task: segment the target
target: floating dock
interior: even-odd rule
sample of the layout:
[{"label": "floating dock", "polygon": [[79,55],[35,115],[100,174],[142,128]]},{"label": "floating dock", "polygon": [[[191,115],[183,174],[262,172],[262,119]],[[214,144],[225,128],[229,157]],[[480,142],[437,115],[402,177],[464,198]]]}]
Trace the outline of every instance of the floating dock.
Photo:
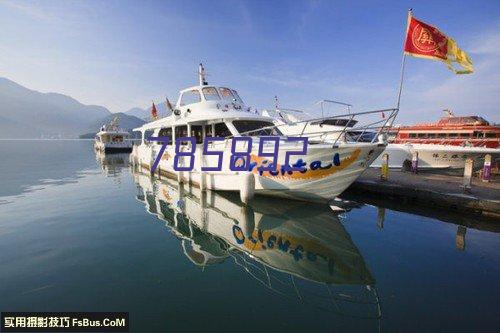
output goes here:
[{"label": "floating dock", "polygon": [[471,188],[466,194],[462,186],[463,177],[425,172],[416,174],[395,170],[389,170],[388,180],[381,180],[380,169],[369,169],[348,189],[346,196],[358,195],[382,197],[397,200],[401,203],[420,205],[430,208],[446,209],[448,211],[486,216],[500,222],[500,183],[497,179],[490,182],[483,182],[475,177],[472,181]]}]

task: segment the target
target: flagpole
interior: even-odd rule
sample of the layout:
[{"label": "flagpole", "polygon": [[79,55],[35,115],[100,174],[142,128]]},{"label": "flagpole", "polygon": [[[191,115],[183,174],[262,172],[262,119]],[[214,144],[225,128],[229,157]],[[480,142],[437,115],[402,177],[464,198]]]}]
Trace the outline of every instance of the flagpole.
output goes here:
[{"label": "flagpole", "polygon": [[403,85],[404,79],[405,67],[406,59],[406,55],[403,51],[403,54],[401,64],[401,68],[400,81],[398,94],[397,99],[397,104],[396,109],[399,111]]},{"label": "flagpole", "polygon": [[[399,111],[402,92],[403,87],[405,70],[406,58],[406,53],[404,52],[407,36],[408,34],[409,24],[412,14],[412,8],[408,9],[407,28],[405,32],[405,37],[403,41],[403,49],[401,65],[400,78],[399,88],[398,91],[396,109],[398,113]],[[392,126],[395,117],[394,117],[391,122],[390,126]]]}]

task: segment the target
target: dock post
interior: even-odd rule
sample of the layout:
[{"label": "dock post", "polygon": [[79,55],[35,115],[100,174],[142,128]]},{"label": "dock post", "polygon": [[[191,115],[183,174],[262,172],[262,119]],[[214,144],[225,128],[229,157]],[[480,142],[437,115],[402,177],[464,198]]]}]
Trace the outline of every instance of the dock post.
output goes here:
[{"label": "dock post", "polygon": [[382,157],[381,174],[380,176],[381,180],[388,180],[389,161],[389,155],[386,153],[384,153]]},{"label": "dock post", "polygon": [[377,225],[379,229],[383,229],[384,225],[385,216],[386,210],[384,207],[377,207]]},{"label": "dock post", "polygon": [[491,161],[492,157],[490,154],[486,154],[485,158],[484,159],[484,163],[482,177],[482,181],[485,182],[490,182],[491,178]]},{"label": "dock post", "polygon": [[413,153],[412,151],[412,160],[411,169],[412,173],[417,174],[418,172],[418,151],[414,151]]},{"label": "dock post", "polygon": [[457,230],[456,239],[456,248],[461,251],[464,251],[465,249],[465,237],[467,229],[465,226],[463,226],[459,225]]},{"label": "dock post", "polygon": [[240,192],[240,198],[241,200],[245,205],[249,203],[249,201],[253,199],[255,191],[255,178],[253,173],[251,172],[246,172],[242,174],[240,179],[241,183]]},{"label": "dock post", "polygon": [[469,157],[469,158],[466,159],[465,164],[463,182],[462,188],[463,188],[464,193],[470,193],[471,191],[471,186],[473,171],[473,167],[474,163],[473,159]]}]

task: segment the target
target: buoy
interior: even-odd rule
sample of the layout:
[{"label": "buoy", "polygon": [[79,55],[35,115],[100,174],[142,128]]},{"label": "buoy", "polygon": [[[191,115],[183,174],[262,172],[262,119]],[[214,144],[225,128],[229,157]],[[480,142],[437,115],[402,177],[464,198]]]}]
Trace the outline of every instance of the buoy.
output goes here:
[{"label": "buoy", "polygon": [[255,181],[254,174],[250,172],[245,172],[247,173],[241,174],[241,177],[240,198],[243,203],[246,204],[251,200],[253,199],[255,191]]}]

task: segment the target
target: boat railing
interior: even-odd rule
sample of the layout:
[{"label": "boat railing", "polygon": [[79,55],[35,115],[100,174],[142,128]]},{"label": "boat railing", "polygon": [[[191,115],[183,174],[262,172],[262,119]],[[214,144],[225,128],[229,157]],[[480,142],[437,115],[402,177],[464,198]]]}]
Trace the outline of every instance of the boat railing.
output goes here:
[{"label": "boat railing", "polygon": [[[246,136],[251,136],[267,130],[278,129],[288,126],[302,126],[300,134],[292,136],[302,137],[307,136],[309,140],[318,143],[333,143],[334,146],[340,141],[343,143],[357,143],[362,142],[374,143],[378,141],[378,137],[382,134],[387,135],[391,129],[399,110],[393,107],[388,109],[383,109],[353,113],[344,114],[332,116],[315,118],[288,123],[263,127],[258,129],[239,133],[239,135]],[[344,126],[336,126],[340,129],[326,129],[321,131],[307,132],[306,129],[311,124],[327,120],[330,119],[348,119]],[[380,115],[379,119],[372,120],[362,125],[357,118],[364,116],[373,116]],[[355,119],[356,124],[352,126]],[[231,135],[226,138],[234,137]],[[368,138],[365,134],[369,134]]]}]

